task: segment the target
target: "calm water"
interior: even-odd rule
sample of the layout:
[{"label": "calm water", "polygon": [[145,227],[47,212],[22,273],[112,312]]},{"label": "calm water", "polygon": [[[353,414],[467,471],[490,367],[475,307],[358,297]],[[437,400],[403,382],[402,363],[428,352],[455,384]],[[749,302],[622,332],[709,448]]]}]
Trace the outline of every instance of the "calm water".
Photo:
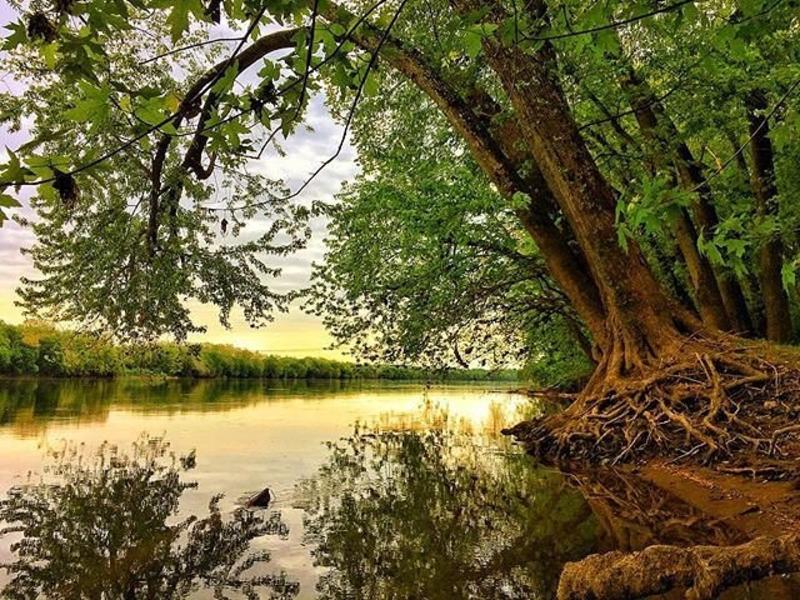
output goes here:
[{"label": "calm water", "polygon": [[[243,547],[230,541],[249,527],[241,507],[243,500],[268,486],[275,497],[268,510],[256,513],[270,520],[249,547],[269,551],[269,562],[259,561],[248,571],[275,585],[254,586],[255,598],[551,598],[563,563],[598,551],[639,548],[651,543],[739,543],[747,538],[738,528],[706,514],[646,483],[617,474],[604,474],[603,478],[568,476],[538,467],[495,431],[531,408],[528,400],[501,389],[503,384],[455,385],[225,382],[59,381],[5,381],[0,381],[0,493],[20,484],[40,481],[38,473],[53,462],[47,451],[69,448],[70,461],[89,465],[104,443],[119,446],[122,455],[133,454],[132,444],[144,434],[165,440],[178,456],[196,450],[196,466],[182,477],[198,485],[184,490],[165,484],[151,494],[138,484],[137,464],[116,460],[106,463],[121,481],[110,496],[84,475],[75,477],[73,489],[86,491],[92,502],[59,495],[58,508],[36,522],[42,541],[35,549],[64,571],[24,570],[26,589],[47,597],[56,582],[86,572],[80,588],[88,581],[113,598],[109,581],[134,567],[114,565],[108,571],[75,552],[63,554],[64,539],[97,540],[91,544],[134,545],[136,566],[144,571],[167,562],[178,580],[201,582],[192,598],[213,598],[212,586],[202,582],[203,569],[218,578],[222,567],[202,552],[226,554],[234,563]],[[732,591],[725,598],[800,598],[800,588],[794,579],[778,579]],[[191,524],[171,538],[165,527],[191,515],[207,516],[210,499],[219,494],[222,519],[192,530]],[[10,546],[22,537],[11,533],[1,542],[0,559],[5,563],[15,558]],[[37,486],[35,495],[19,501],[30,507],[36,498],[54,502],[49,488]],[[245,598],[249,587],[229,586],[224,597]],[[163,507],[180,498],[178,514],[162,516]],[[241,527],[213,528],[239,515]],[[165,547],[191,549],[162,559]],[[54,597],[77,597],[75,590]],[[5,574],[0,583],[7,586],[12,576]]]}]

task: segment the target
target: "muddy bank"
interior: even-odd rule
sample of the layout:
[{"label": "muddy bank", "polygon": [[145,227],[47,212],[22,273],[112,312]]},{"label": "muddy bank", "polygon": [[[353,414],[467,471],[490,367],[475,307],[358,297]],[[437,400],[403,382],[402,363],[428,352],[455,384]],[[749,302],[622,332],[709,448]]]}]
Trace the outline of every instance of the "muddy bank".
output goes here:
[{"label": "muddy bank", "polygon": [[[558,588],[558,600],[599,599],[607,600],[649,597],[690,598],[702,600],[720,597],[731,598],[800,598],[800,584],[797,579],[785,580],[774,576],[800,572],[800,495],[794,483],[769,481],[724,474],[707,468],[654,462],[643,467],[568,474],[570,482],[580,489],[605,531],[607,549],[565,566]],[[749,582],[760,581],[754,588]]]}]

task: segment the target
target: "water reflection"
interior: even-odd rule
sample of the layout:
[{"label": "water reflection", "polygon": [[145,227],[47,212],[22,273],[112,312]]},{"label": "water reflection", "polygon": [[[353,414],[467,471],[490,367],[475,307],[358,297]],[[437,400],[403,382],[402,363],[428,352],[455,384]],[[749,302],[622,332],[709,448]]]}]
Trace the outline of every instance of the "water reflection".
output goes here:
[{"label": "water reflection", "polygon": [[[219,584],[228,597],[241,597],[253,589],[262,597],[295,595],[295,599],[470,599],[553,598],[563,565],[595,552],[636,550],[652,544],[735,544],[761,534],[757,520],[774,520],[776,535],[783,525],[767,511],[751,512],[742,501],[743,487],[730,490],[722,503],[709,492],[698,502],[667,473],[659,480],[614,470],[564,474],[542,469],[495,432],[521,416],[514,410],[528,401],[475,386],[432,386],[372,383],[221,381],[28,381],[0,381],[0,494],[29,469],[40,471],[41,448],[65,438],[103,449],[97,462],[64,452],[53,459],[43,481],[17,487],[0,508],[0,518],[25,530],[8,534],[0,544],[0,560],[4,560],[11,542],[18,544],[10,561],[5,598],[90,598],[211,598]],[[193,474],[201,486],[191,490],[180,480],[186,468],[159,441],[122,456],[101,443],[108,438],[125,449],[142,430],[163,434],[184,454],[196,446],[201,460]],[[796,578],[775,578],[725,593],[724,599],[797,598],[800,592]],[[238,511],[234,499],[268,486],[275,493],[283,521]],[[247,558],[266,548],[271,552],[271,562]],[[217,491],[227,492],[225,499],[206,505]],[[289,574],[282,579],[256,579],[283,571]],[[348,436],[325,448],[319,442]],[[787,486],[786,502],[799,499]],[[357,418],[371,425],[352,429]],[[424,393],[432,399],[417,411]]]},{"label": "water reflection", "polygon": [[[653,544],[696,545],[731,545],[751,540],[754,534],[735,519],[710,512],[632,473],[613,470],[563,474],[535,467],[530,460],[501,441],[488,439],[443,420],[431,428],[357,429],[352,436],[330,446],[330,457],[315,476],[298,485],[298,504],[306,510],[306,540],[312,547],[317,564],[327,569],[318,582],[319,597],[327,599],[363,598],[488,599],[554,598],[563,564],[597,552],[638,550]],[[722,597],[729,600],[800,598],[798,579],[777,577],[727,590]],[[683,590],[675,590],[659,598],[683,598]]]},{"label": "water reflection", "polygon": [[331,447],[330,458],[315,477],[300,484],[299,495],[307,512],[306,534],[319,564],[328,568],[317,586],[321,599],[352,598],[552,598],[562,565],[595,550],[599,525],[579,493],[564,485],[560,474],[532,469],[528,459],[516,452],[491,452],[471,434],[443,428],[415,431],[358,431],[351,437]]},{"label": "water reflection", "polygon": [[568,477],[569,484],[579,490],[602,526],[602,530],[607,539],[604,544],[610,549],[629,552],[639,550],[654,544],[666,544],[679,546],[706,545],[725,546],[743,543],[751,539],[747,532],[737,528],[735,522],[706,512],[637,475],[620,470],[607,469],[588,473],[571,473]]},{"label": "water reflection", "polygon": [[[340,401],[367,393],[374,395],[376,402],[388,395],[412,394],[418,399],[423,386],[418,382],[397,382],[329,380],[180,379],[142,378],[99,379],[0,378],[0,428],[13,430],[16,435],[26,437],[39,435],[54,423],[59,422],[89,426],[105,422],[112,410],[130,410],[142,414],[168,414],[222,412],[254,406],[274,400],[303,399],[318,401],[332,399]],[[481,390],[476,384],[449,384],[438,388],[444,390]],[[490,384],[487,390],[504,384]]]},{"label": "water reflection", "polygon": [[263,564],[269,560],[267,553],[250,551],[252,541],[267,535],[286,537],[287,531],[277,512],[266,516],[243,509],[224,516],[219,507],[220,495],[210,499],[207,516],[177,518],[182,493],[197,484],[183,480],[182,475],[196,465],[193,453],[180,458],[169,454],[168,445],[160,439],[144,437],[134,444],[131,453],[121,453],[114,447],[104,444],[94,456],[86,457],[80,447],[71,444],[54,453],[41,478],[12,488],[0,503],[0,517],[6,524],[3,534],[16,538],[11,548],[16,556],[3,566],[10,579],[2,594],[6,598],[90,599],[183,599],[205,588],[216,598],[294,598],[299,588],[282,574],[263,573]]}]

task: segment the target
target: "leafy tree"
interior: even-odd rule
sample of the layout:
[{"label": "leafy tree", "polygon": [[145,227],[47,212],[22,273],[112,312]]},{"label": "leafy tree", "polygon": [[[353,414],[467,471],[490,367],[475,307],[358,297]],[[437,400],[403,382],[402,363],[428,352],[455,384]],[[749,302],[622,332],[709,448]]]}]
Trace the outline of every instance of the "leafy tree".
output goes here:
[{"label": "leafy tree", "polygon": [[0,374],[37,374],[70,377],[93,376],[106,377],[122,375],[158,375],[174,377],[194,377],[348,379],[368,378],[374,379],[439,380],[515,380],[516,372],[512,370],[458,369],[428,369],[380,364],[363,365],[312,357],[300,358],[272,356],[227,345],[211,344],[178,344],[170,342],[117,344],[110,337],[58,329],[44,322],[27,322],[20,326],[7,325],[0,320]]},{"label": "leafy tree", "polygon": [[[543,261],[520,224],[513,207],[488,185],[477,166],[465,154],[466,148],[441,119],[430,118],[431,106],[417,90],[398,81],[391,99],[371,100],[362,105],[354,135],[365,172],[344,190],[327,212],[330,218],[328,252],[314,273],[310,304],[334,337],[370,360],[440,364],[507,365],[513,352],[521,359],[529,355],[528,333],[541,333],[553,321],[574,323],[577,335],[585,340],[577,316],[547,274]],[[383,123],[377,135],[370,123]]]},{"label": "leafy tree", "polygon": [[[287,193],[260,176],[231,176],[231,197],[212,202],[214,173],[241,169],[301,123],[310,97],[324,85],[348,132],[363,98],[391,98],[395,73],[428,97],[480,170],[443,168],[459,178],[480,175],[501,197],[534,243],[550,277],[592,338],[598,366],[579,400],[563,413],[516,429],[540,454],[612,459],[658,450],[684,455],[700,443],[714,459],[754,446],[761,454],[775,452],[775,440],[766,435],[752,444],[752,427],[782,430],[791,414],[765,414],[756,397],[786,396],[800,374],[792,360],[781,361],[775,378],[761,351],[723,333],[729,329],[782,342],[792,338],[789,290],[794,284],[794,228],[780,224],[793,176],[781,179],[793,158],[794,93],[799,86],[794,3],[753,1],[710,4],[687,0],[666,4],[631,2],[457,0],[447,3],[380,0],[376,5],[294,1],[183,2],[166,6],[159,0],[138,0],[132,4],[98,1],[34,5],[8,30],[6,63],[14,76],[32,84],[30,100],[4,97],[6,119],[32,118],[34,141],[9,154],[0,179],[8,188],[36,187],[40,244],[32,250],[44,279],[26,284],[22,298],[32,310],[143,334],[169,331],[179,337],[193,328],[181,300],[188,297],[219,305],[223,322],[235,302],[257,323],[286,300],[266,287],[259,274],[273,274],[259,251],[289,252],[303,242],[308,207],[291,203],[309,181]],[[259,216],[273,223],[257,241],[218,246],[213,227],[247,236],[242,226]],[[204,38],[221,19],[243,35],[218,59]],[[143,30],[175,46],[146,52]],[[376,193],[396,183],[377,178],[357,184]],[[749,82],[723,103],[724,85]],[[337,157],[345,138],[332,156],[321,161],[311,178]],[[585,120],[591,109],[602,114],[596,123]],[[685,270],[670,268],[671,256],[685,264]],[[752,237],[736,229],[753,222]],[[431,183],[431,170],[421,170],[423,183]],[[721,400],[718,389],[737,390]],[[365,178],[374,162],[367,152]],[[753,315],[763,306],[764,325]],[[725,195],[736,180],[737,194]],[[17,200],[5,193],[5,206]]]}]

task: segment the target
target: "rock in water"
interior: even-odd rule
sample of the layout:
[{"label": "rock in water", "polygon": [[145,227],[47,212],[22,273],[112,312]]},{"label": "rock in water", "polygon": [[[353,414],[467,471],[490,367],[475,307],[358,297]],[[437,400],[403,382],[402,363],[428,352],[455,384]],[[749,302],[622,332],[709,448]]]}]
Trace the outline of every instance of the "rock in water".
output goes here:
[{"label": "rock in water", "polygon": [[252,508],[267,508],[269,505],[273,497],[271,492],[269,488],[265,488],[260,492],[253,496],[247,501],[246,506]]}]

